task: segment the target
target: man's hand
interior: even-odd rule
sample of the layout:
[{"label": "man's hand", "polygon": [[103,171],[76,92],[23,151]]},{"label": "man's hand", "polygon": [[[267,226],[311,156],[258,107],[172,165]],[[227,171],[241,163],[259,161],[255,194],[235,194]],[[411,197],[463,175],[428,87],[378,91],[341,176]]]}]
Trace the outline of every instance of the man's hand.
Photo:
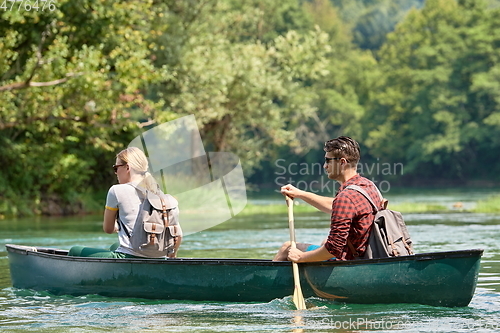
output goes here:
[{"label": "man's hand", "polygon": [[286,185],[281,187],[281,193],[286,196],[288,196],[292,198],[297,198],[301,199],[304,193],[304,191],[297,188],[290,184],[288,184]]},{"label": "man's hand", "polygon": [[290,248],[289,252],[288,253],[288,260],[296,263],[300,262],[302,254],[305,253],[295,248]]},{"label": "man's hand", "polygon": [[286,185],[281,187],[281,193],[286,196],[293,198],[301,199],[308,204],[327,214],[331,214],[333,199],[334,198],[330,197],[320,196],[312,192],[308,192],[303,190],[301,190],[290,184]]}]

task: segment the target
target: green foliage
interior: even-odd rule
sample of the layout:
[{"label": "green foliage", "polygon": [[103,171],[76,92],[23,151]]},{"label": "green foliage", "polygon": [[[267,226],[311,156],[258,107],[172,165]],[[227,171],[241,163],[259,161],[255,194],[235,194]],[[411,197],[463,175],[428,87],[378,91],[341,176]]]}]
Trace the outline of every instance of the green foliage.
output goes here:
[{"label": "green foliage", "polygon": [[[167,121],[171,112],[180,115],[195,114],[207,149],[215,151],[232,151],[242,159],[244,169],[248,174],[279,145],[300,146],[296,137],[296,127],[315,113],[310,101],[317,95],[314,91],[305,87],[305,83],[317,80],[326,75],[328,44],[328,35],[318,29],[300,31],[308,22],[305,15],[298,15],[297,1],[276,1],[261,0],[247,2],[233,1],[211,1],[197,7],[197,17],[186,26],[187,16],[190,11],[184,7],[175,10],[165,17],[163,25],[171,27],[157,42],[159,51],[173,47],[172,42],[180,42],[182,46],[174,62],[157,57],[156,66],[166,66],[167,70],[160,83],[153,86],[157,98],[165,98],[167,114],[159,113],[155,119],[158,122]],[[170,10],[177,6],[190,6],[172,2]],[[178,31],[183,30],[183,38],[179,41]],[[290,27],[298,30],[284,31]]]},{"label": "green foliage", "polygon": [[472,211],[478,213],[499,213],[500,211],[500,195],[496,195],[489,198],[483,201],[477,201],[476,206]]},{"label": "green foliage", "polygon": [[241,42],[258,40],[264,43],[272,42],[278,36],[284,35],[290,31],[307,31],[313,29],[313,23],[301,8],[300,1],[251,0],[243,1],[237,0],[222,1],[218,3],[218,8],[222,9],[224,13],[223,21],[229,19],[230,25],[226,31],[233,42]]},{"label": "green foliage", "polygon": [[474,177],[479,173],[498,179],[498,168],[491,165],[500,147],[498,137],[498,92],[495,88],[498,83],[498,74],[500,31],[498,24],[499,10],[489,10],[479,1],[451,1],[429,0],[421,11],[412,11],[408,16],[388,38],[380,53],[380,66],[384,75],[367,122],[365,141],[373,153],[390,157],[395,161],[404,163],[406,171],[419,176],[432,177],[435,172],[444,176],[464,179]]},{"label": "green foliage", "polygon": [[[390,204],[389,209],[401,212],[402,213],[442,213],[451,212],[451,210],[442,205],[417,202],[403,202],[405,203],[394,204]],[[286,214],[286,206],[284,205],[275,204],[261,205],[247,204],[239,215],[273,214]],[[306,213],[319,212],[317,209],[307,204],[296,204],[294,207],[294,213]],[[498,212],[500,209],[485,211],[484,206],[480,207],[478,202],[478,208],[480,212]],[[325,221],[329,216],[325,213]],[[496,203],[499,203],[499,198],[496,198]]]},{"label": "green foliage", "polygon": [[329,34],[333,39],[344,39],[344,41],[350,41],[350,32],[346,24],[341,19],[337,9],[335,8],[330,0],[313,0],[304,2],[303,5],[304,10],[321,29]]},{"label": "green foliage", "polygon": [[10,11],[1,13],[0,72],[0,153],[5,171],[0,177],[1,197],[9,208],[20,197],[33,204],[29,210],[42,213],[50,201],[75,206],[79,194],[103,189],[112,183],[113,176],[109,169],[114,154],[121,149],[146,125],[154,125],[188,114],[195,114],[208,150],[231,151],[241,156],[245,170],[249,172],[278,145],[298,145],[295,135],[296,126],[315,114],[310,102],[317,94],[306,86],[326,75],[328,44],[328,35],[314,27],[298,2],[262,0],[243,2],[230,0],[166,1],[58,1],[55,11]]},{"label": "green foliage", "polygon": [[27,201],[33,203],[28,211],[42,211],[50,198],[61,198],[63,205],[76,207],[79,203],[73,201],[75,193],[83,193],[91,189],[95,189],[112,180],[112,173],[108,171],[114,153],[133,136],[138,127],[132,120],[131,113],[133,108],[141,109],[145,114],[155,103],[143,99],[140,89],[155,79],[156,73],[148,58],[147,34],[144,28],[152,2],[131,3],[108,1],[58,1],[56,11],[6,11],[1,14],[0,29],[0,78],[0,150],[3,171],[0,177],[0,196],[9,207],[17,201]]},{"label": "green foliage", "polygon": [[350,135],[361,143],[364,158],[377,159],[377,163],[403,163],[406,180],[444,178],[465,180],[471,178],[499,179],[500,169],[497,158],[500,147],[500,16],[499,2],[432,0],[414,0],[297,1],[251,0],[130,1],[58,0],[54,11],[0,11],[0,153],[3,171],[0,175],[0,214],[49,213],[54,210],[65,214],[90,208],[95,193],[104,193],[115,179],[109,167],[115,154],[146,128],[189,114],[195,114],[207,151],[230,151],[240,157],[246,175],[260,183],[272,181],[273,159],[281,158],[299,163],[319,163],[322,142],[338,135]]},{"label": "green foliage", "polygon": [[[237,216],[242,216],[264,214],[269,214],[286,215],[287,211],[287,206],[284,204],[281,205],[277,204],[269,204],[263,205],[247,204],[243,210]],[[295,204],[294,209],[294,213],[304,213],[319,212],[317,209],[307,204]],[[325,214],[326,221],[329,217]]]},{"label": "green foliage", "polygon": [[352,32],[353,40],[360,48],[364,49],[377,50],[382,46],[386,39],[387,34],[393,31],[396,25],[405,18],[406,15],[411,8],[421,8],[426,0],[353,0],[349,1],[337,0],[331,0],[339,10],[341,16],[349,26]]},{"label": "green foliage", "polygon": [[451,211],[442,205],[417,202],[404,202],[397,204],[390,204],[388,208],[392,210],[398,211],[402,213],[436,213],[440,212],[441,213]]}]

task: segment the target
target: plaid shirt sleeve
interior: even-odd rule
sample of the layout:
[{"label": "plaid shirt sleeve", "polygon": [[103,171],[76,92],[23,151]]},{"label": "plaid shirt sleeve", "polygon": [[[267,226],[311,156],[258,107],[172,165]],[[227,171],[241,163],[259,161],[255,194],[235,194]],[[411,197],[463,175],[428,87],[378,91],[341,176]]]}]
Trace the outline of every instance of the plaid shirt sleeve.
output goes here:
[{"label": "plaid shirt sleeve", "polygon": [[350,199],[347,196],[343,195],[337,197],[334,201],[332,207],[331,224],[329,236],[325,246],[328,251],[339,260],[343,257],[343,253],[346,252],[347,242],[348,237],[351,226],[351,223],[356,214],[356,208]]},{"label": "plaid shirt sleeve", "polygon": [[373,208],[367,199],[357,191],[349,189],[344,191],[345,187],[349,185],[354,185],[362,186],[368,193],[374,202],[380,202],[380,197],[374,184],[365,178],[358,175],[344,183],[332,204],[331,225],[329,236],[325,246],[328,251],[339,260],[350,260],[356,258],[347,244],[347,240],[349,240],[360,257],[364,254],[368,241],[369,235],[374,218],[374,213]]}]

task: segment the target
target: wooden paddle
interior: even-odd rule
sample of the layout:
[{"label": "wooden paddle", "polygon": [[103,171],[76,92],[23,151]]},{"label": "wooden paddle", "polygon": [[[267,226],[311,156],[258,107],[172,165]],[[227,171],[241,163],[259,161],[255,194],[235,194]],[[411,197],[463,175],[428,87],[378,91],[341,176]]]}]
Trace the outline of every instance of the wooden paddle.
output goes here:
[{"label": "wooden paddle", "polygon": [[[294,288],[293,301],[295,305],[298,310],[302,310],[306,309],[306,307],[300,283],[299,271],[298,264],[292,261],[293,274],[294,282]],[[288,209],[289,224],[290,236],[291,248],[296,248],[293,211],[293,199],[288,196],[285,196]]]}]

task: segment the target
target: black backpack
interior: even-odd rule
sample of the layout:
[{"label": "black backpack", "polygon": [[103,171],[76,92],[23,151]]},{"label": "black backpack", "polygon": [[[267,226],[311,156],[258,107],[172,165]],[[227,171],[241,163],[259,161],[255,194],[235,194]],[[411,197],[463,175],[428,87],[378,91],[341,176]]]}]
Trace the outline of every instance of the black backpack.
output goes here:
[{"label": "black backpack", "polygon": [[[356,185],[349,185],[345,189],[351,189],[359,192],[368,200],[374,209],[375,217],[371,230],[367,247],[364,256],[357,259],[364,259],[379,258],[414,255],[411,239],[401,213],[387,209],[379,210],[365,190]],[[347,243],[351,246],[351,251],[355,252],[350,242]]]}]

